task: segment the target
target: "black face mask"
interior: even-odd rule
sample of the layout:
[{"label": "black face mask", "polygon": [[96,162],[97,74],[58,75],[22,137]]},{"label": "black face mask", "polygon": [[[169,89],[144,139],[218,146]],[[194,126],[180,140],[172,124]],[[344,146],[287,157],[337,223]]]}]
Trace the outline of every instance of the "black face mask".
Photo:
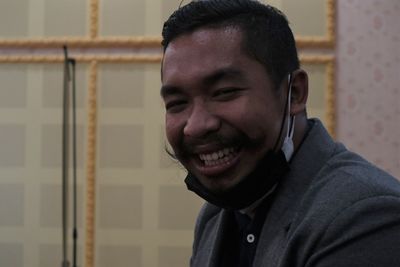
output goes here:
[{"label": "black face mask", "polygon": [[213,193],[201,184],[199,180],[191,173],[189,172],[185,180],[188,189],[192,191],[210,203],[222,208],[230,210],[238,210],[246,208],[256,201],[262,198],[278,181],[289,169],[289,165],[286,160],[284,154],[281,150],[275,153],[271,150],[270,150],[251,173],[235,186],[224,192],[218,193]]}]

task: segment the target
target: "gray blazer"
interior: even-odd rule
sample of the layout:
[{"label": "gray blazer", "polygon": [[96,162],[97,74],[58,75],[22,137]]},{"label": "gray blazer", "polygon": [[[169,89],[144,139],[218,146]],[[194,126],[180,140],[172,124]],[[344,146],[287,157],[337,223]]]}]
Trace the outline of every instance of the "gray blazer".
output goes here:
[{"label": "gray blazer", "polygon": [[[291,171],[281,180],[264,224],[259,240],[253,266],[286,267],[314,266],[319,267],[365,267],[400,266],[400,184],[396,179],[375,167],[357,155],[348,151],[343,145],[334,142],[319,121],[315,120],[313,126],[290,164]],[[223,249],[220,245],[224,235],[229,235],[224,226],[227,218],[227,211],[207,203],[201,209],[196,225],[191,267],[209,267],[218,266],[218,261]]]}]

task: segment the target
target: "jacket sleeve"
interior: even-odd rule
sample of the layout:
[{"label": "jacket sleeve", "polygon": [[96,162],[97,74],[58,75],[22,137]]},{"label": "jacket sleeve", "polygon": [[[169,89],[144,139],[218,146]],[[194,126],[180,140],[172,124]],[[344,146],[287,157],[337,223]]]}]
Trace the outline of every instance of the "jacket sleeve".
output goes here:
[{"label": "jacket sleeve", "polygon": [[328,226],[325,232],[316,246],[314,252],[307,262],[306,267],[373,267],[400,266],[400,200],[398,196],[375,196],[359,200],[339,213]]}]

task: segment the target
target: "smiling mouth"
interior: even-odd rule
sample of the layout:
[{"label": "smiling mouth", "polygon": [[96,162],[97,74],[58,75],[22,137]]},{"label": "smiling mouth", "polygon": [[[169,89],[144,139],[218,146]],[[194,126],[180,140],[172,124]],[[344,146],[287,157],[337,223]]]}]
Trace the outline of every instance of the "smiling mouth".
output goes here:
[{"label": "smiling mouth", "polygon": [[239,149],[238,147],[231,147],[227,148],[221,149],[220,150],[209,153],[200,154],[198,155],[202,163],[207,167],[215,166],[227,163],[229,161],[237,156]]}]

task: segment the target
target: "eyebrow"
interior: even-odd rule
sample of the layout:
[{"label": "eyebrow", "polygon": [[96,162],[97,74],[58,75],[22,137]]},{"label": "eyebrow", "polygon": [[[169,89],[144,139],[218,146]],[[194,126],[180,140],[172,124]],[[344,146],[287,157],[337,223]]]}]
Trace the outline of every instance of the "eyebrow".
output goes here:
[{"label": "eyebrow", "polygon": [[[227,68],[222,68],[208,75],[203,78],[202,79],[201,83],[206,86],[210,86],[215,84],[218,82],[225,80],[232,80],[238,82],[243,82],[247,81],[242,71],[238,69],[230,67],[225,67]],[[165,85],[163,85],[160,90],[160,95],[164,98],[170,95],[184,94],[181,88],[177,86]]]},{"label": "eyebrow", "polygon": [[181,89],[180,88],[175,86],[163,85],[160,90],[160,94],[162,98],[164,98],[170,95],[172,95],[183,94]]},{"label": "eyebrow", "polygon": [[207,76],[203,79],[203,83],[206,85],[211,85],[223,80],[227,79],[235,81],[242,82],[246,80],[244,76],[243,72],[235,68],[229,67],[225,68],[220,69],[213,73]]}]

